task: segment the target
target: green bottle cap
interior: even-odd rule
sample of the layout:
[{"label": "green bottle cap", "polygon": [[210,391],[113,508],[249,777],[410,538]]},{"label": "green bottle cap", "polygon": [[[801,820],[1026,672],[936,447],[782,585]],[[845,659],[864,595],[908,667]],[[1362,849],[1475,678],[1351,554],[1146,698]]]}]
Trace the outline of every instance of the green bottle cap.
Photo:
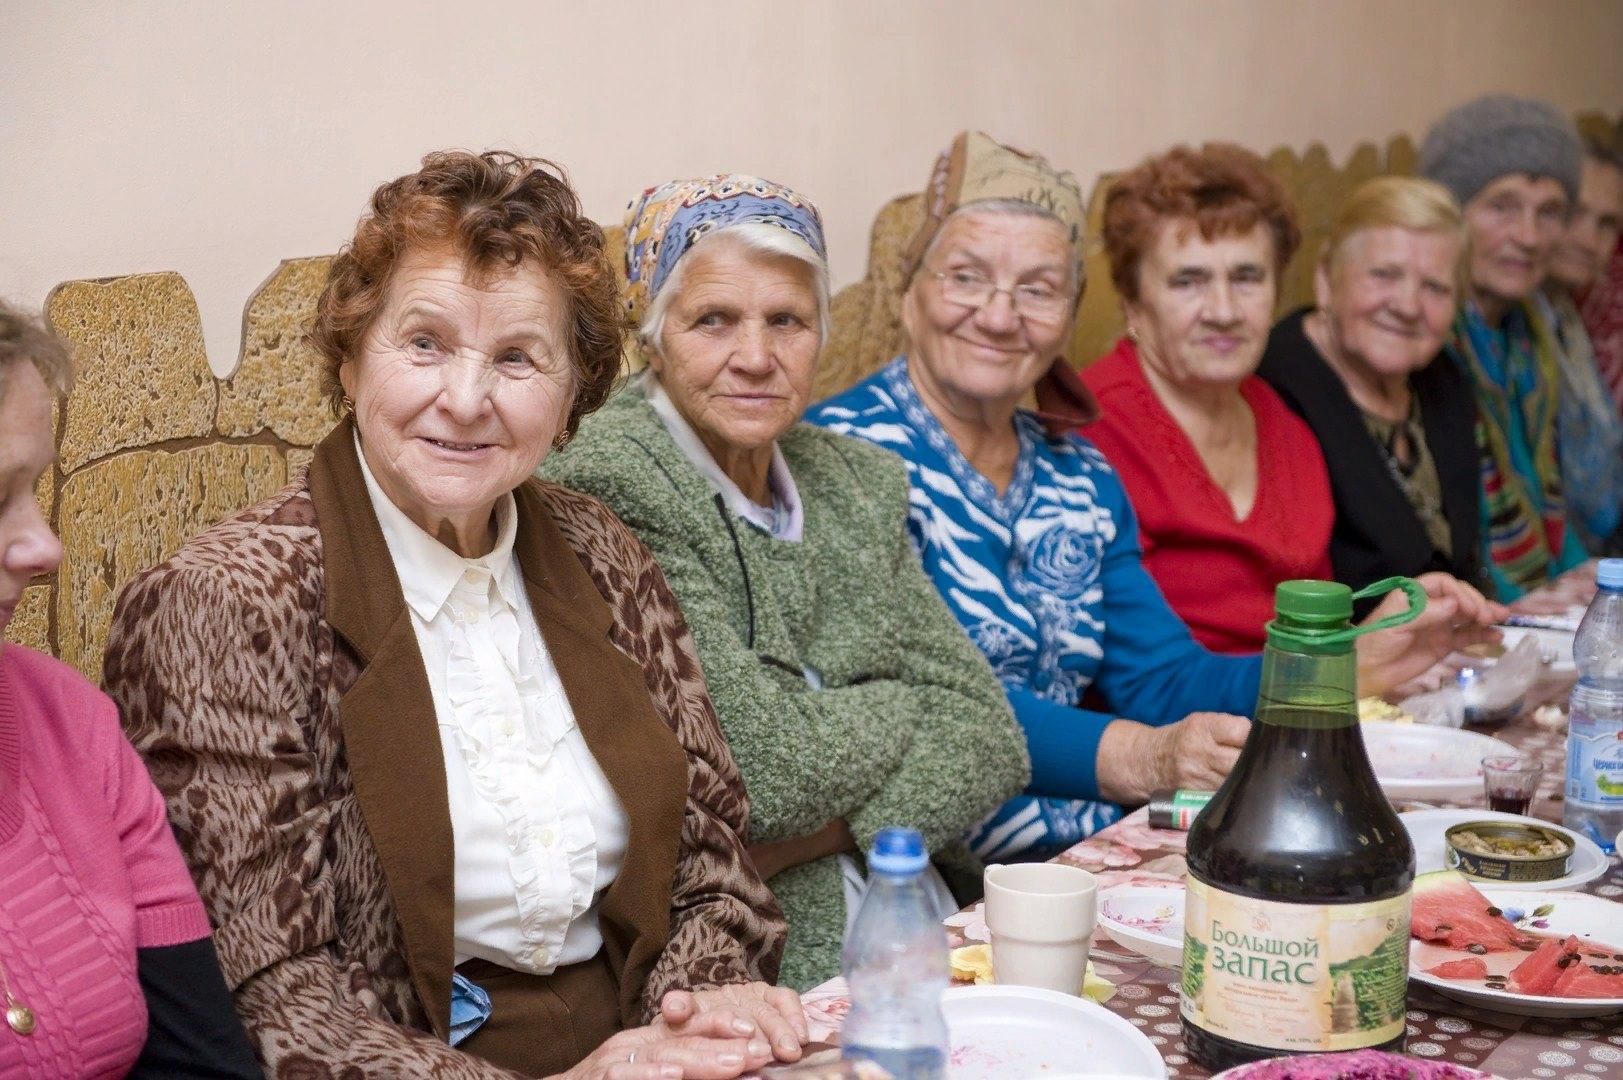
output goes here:
[{"label": "green bottle cap", "polygon": [[1339,629],[1350,622],[1353,612],[1352,590],[1346,585],[1336,582],[1312,580],[1291,580],[1280,583],[1276,589],[1276,617],[1282,622],[1314,629]]},{"label": "green bottle cap", "polygon": [[[1408,622],[1417,617],[1425,608],[1425,592],[1419,584],[1407,578],[1388,578],[1356,592],[1341,583],[1312,580],[1293,580],[1280,583],[1276,589],[1276,618],[1267,625],[1267,638],[1270,645],[1291,650],[1326,655],[1343,654],[1351,650],[1355,639],[1363,634]],[[1409,609],[1366,626],[1350,626],[1354,600],[1382,595],[1395,589],[1403,591],[1409,599]]]}]

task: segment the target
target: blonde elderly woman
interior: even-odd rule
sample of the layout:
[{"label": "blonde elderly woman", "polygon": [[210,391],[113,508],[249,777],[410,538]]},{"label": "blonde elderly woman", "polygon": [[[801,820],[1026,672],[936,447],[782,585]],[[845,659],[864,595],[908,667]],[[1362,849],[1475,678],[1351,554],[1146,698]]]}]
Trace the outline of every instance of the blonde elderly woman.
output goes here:
[{"label": "blonde elderly woman", "polygon": [[1459,207],[1445,187],[1423,179],[1393,176],[1370,180],[1353,193],[1333,224],[1315,272],[1316,306],[1297,310],[1274,325],[1257,372],[1311,429],[1323,452],[1335,508],[1328,550],[1336,579],[1357,589],[1386,577],[1438,571],[1481,585],[1478,465],[1473,445],[1476,410],[1469,381],[1443,352],[1460,297],[1465,228]]},{"label": "blonde elderly woman", "polygon": [[[1037,157],[1006,148],[980,133],[963,133],[939,160],[927,186],[927,221],[908,249],[902,314],[909,350],[878,373],[811,411],[813,421],[895,450],[906,460],[913,487],[909,527],[930,574],[962,625],[993,664],[1029,743],[1033,784],[977,828],[974,848],[987,860],[1048,856],[1114,820],[1159,787],[1213,788],[1229,771],[1248,730],[1261,668],[1257,656],[1219,657],[1197,644],[1143,567],[1135,515],[1119,478],[1098,450],[1071,429],[1092,407],[1061,358],[1081,292],[1082,198],[1074,179]],[[1452,616],[1452,605],[1443,604],[1365,649],[1360,666],[1362,692],[1376,692],[1428,666],[1413,644]],[[1070,412],[1050,424],[1021,406],[1042,381],[1046,400],[1070,400]]]},{"label": "blonde elderly woman", "polygon": [[678,607],[649,553],[599,502],[530,478],[543,457],[601,402],[618,370],[621,321],[603,237],[554,166],[510,154],[444,152],[378,189],[351,242],[334,261],[311,332],[340,422],[292,485],[199,535],[123,592],[106,652],[106,681],[160,788],[218,934],[221,963],[258,1052],[272,1075],[488,1078],[563,1072],[574,1078],[732,1077],[776,1058],[795,1060],[806,1028],[795,995],[760,983],[774,976],[785,927],[745,853],[747,806]]},{"label": "blonde elderly woman", "polygon": [[[860,854],[884,825],[918,827],[932,852],[941,852],[1027,780],[1025,749],[994,677],[937,596],[910,545],[906,528],[908,485],[902,462],[872,446],[800,424],[827,324],[828,288],[822,225],[812,204],[783,186],[747,176],[715,176],[653,188],[633,202],[627,219],[630,308],[649,367],[589,421],[568,451],[549,460],[545,475],[603,499],[650,546],[689,619],[713,699],[752,798],[755,862],[782,904],[790,925],[782,979],[791,986],[808,987],[837,973],[843,934],[864,884]],[[936,903],[944,916],[957,906],[938,883]]]}]

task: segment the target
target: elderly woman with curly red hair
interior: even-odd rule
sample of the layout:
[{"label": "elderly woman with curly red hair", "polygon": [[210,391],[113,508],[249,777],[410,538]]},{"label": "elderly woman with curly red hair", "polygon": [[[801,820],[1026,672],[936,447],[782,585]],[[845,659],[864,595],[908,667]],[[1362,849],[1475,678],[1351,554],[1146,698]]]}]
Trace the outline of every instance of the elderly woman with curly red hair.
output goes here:
[{"label": "elderly woman with curly red hair", "polygon": [[106,654],[106,682],[157,782],[218,933],[220,961],[259,1054],[273,1075],[662,1077],[728,1077],[799,1053],[805,1024],[793,992],[771,988],[785,934],[780,912],[746,856],[747,804],[678,608],[649,552],[599,502],[531,478],[541,460],[604,400],[619,367],[621,316],[603,237],[552,165],[511,155],[444,152],[377,190],[351,244],[335,259],[311,333],[340,422],[288,488],[208,530],[125,590]]},{"label": "elderly woman with curly red hair", "polygon": [[[1278,582],[1295,578],[1331,578],[1329,546],[1335,512],[1325,461],[1312,431],[1256,373],[1268,340],[1283,270],[1301,239],[1294,213],[1280,184],[1255,154],[1227,143],[1179,148],[1149,159],[1114,182],[1105,201],[1103,239],[1129,331],[1112,352],[1084,371],[1084,381],[1098,399],[1101,417],[1084,429],[1118,472],[1138,515],[1146,567],[1174,609],[1203,644],[1221,653],[1259,650]],[[1435,598],[1452,602],[1460,645],[1492,634],[1482,626],[1503,613],[1469,585],[1439,572],[1421,578]]]}]

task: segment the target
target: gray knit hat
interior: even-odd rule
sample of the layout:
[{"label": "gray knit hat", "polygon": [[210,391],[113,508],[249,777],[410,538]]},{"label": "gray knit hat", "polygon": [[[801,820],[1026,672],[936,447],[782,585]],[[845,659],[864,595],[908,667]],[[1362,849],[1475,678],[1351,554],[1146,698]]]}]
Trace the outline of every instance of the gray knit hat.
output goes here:
[{"label": "gray knit hat", "polygon": [[1462,205],[1499,177],[1514,173],[1554,179],[1562,185],[1571,201],[1577,201],[1583,154],[1582,143],[1572,120],[1555,107],[1543,101],[1492,94],[1456,107],[1436,122],[1426,136],[1419,155],[1418,173],[1448,187]]}]

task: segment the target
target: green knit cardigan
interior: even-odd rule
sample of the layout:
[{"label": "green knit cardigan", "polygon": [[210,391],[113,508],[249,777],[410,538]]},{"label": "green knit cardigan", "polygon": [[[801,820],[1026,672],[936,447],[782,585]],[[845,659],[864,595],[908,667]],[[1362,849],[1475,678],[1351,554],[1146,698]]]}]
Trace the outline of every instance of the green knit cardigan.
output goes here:
[{"label": "green knit cardigan", "polygon": [[[942,601],[918,560],[906,528],[908,484],[904,463],[888,450],[800,423],[778,440],[804,506],[803,541],[780,541],[726,511],[633,382],[584,423],[568,450],[548,456],[541,475],[603,500],[652,549],[689,622],[715,709],[744,775],[751,803],[751,841],[799,837],[843,817],[864,851],[882,826],[905,825],[920,829],[931,852],[944,849],[1028,782],[1030,767],[1024,740],[993,672]],[[838,973],[846,914],[839,861],[828,857],[781,872],[769,881],[788,918],[789,934],[780,980],[802,991]],[[824,687],[813,691],[802,673],[806,666],[820,673]]]}]

